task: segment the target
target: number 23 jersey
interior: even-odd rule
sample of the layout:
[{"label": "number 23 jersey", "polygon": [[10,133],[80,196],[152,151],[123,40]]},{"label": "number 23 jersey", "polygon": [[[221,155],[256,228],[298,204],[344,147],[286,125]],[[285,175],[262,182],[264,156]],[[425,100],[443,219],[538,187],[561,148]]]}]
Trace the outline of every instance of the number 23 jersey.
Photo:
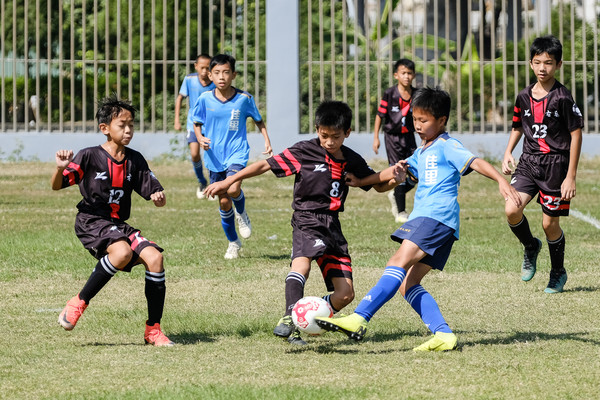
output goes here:
[{"label": "number 23 jersey", "polygon": [[112,157],[100,145],[83,149],[77,153],[63,173],[62,188],[78,184],[83,199],[78,203],[77,207],[80,212],[123,221],[129,219],[131,206],[131,194],[133,190],[146,200],[150,200],[150,195],[164,189],[150,169],[142,154],[132,149],[125,147],[125,158],[119,162]]},{"label": "number 23 jersey", "polygon": [[[345,173],[350,172],[360,178],[373,174],[374,172],[360,155],[346,146],[341,147],[344,159],[339,160],[330,155],[320,144],[319,139],[315,139],[299,142],[288,148],[279,154],[267,159],[273,173],[278,177],[283,177],[295,174],[293,209],[299,211],[328,212],[342,212],[344,208],[344,203],[348,193],[348,187],[345,182]],[[362,190],[369,190],[372,186],[364,186]]]}]

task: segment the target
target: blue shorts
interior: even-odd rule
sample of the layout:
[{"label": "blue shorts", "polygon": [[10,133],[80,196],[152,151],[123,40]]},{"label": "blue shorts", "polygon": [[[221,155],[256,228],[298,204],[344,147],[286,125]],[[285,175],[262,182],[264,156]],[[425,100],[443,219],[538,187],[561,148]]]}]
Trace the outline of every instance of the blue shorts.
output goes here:
[{"label": "blue shorts", "polygon": [[194,130],[192,130],[187,132],[186,139],[188,144],[193,143],[198,143]]},{"label": "blue shorts", "polygon": [[241,164],[232,164],[224,171],[218,172],[210,171],[209,169],[209,175],[210,183],[218,182],[224,180],[228,177],[238,172],[244,168],[245,168],[245,166]]},{"label": "blue shorts", "polygon": [[391,235],[391,239],[400,243],[405,239],[409,240],[414,243],[422,250],[427,254],[420,262],[430,266],[432,269],[443,270],[456,237],[454,236],[455,230],[433,219],[425,217],[418,217],[405,223]]}]

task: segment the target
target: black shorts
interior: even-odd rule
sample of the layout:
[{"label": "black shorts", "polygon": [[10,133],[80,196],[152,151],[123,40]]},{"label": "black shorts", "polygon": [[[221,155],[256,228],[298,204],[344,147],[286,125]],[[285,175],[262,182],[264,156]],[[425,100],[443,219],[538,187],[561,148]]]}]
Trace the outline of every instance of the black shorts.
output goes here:
[{"label": "black shorts", "polygon": [[416,149],[416,143],[414,137],[414,133],[411,132],[406,134],[394,134],[384,133],[384,141],[389,165],[394,165],[400,160],[404,160],[412,155]]},{"label": "black shorts", "polygon": [[352,279],[351,259],[348,250],[348,244],[342,232],[340,223],[337,214],[315,213],[308,211],[294,211],[291,223],[293,230],[293,241],[292,260],[298,257],[306,257],[312,260],[316,260],[319,266],[328,291],[333,291],[334,289],[331,279],[337,277]]},{"label": "black shorts", "polygon": [[129,243],[134,254],[129,264],[122,270],[126,272],[130,272],[133,266],[138,264],[139,255],[144,248],[149,247],[153,247],[162,253],[163,249],[153,242],[143,237],[138,230],[123,222],[115,222],[105,218],[81,212],[77,214],[75,224],[75,233],[85,248],[98,260],[107,254],[106,250],[109,245],[120,240],[124,240]]},{"label": "black shorts", "polygon": [[569,215],[570,201],[565,201],[561,200],[561,186],[567,174],[569,163],[569,156],[561,154],[533,155],[523,153],[520,158],[516,169],[511,178],[511,185],[519,192],[525,193],[533,197],[537,194],[537,201],[542,207],[542,211],[546,214],[553,217],[564,216]]}]

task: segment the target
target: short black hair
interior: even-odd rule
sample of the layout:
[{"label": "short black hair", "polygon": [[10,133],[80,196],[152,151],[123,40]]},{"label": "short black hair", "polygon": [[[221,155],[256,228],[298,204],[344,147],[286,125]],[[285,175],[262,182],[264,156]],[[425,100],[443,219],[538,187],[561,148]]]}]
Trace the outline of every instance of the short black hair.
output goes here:
[{"label": "short black hair", "polygon": [[206,59],[210,61],[211,60],[211,56],[205,53],[198,54],[195,60],[195,64],[196,63],[201,59]]},{"label": "short black hair", "polygon": [[441,117],[446,117],[446,122],[448,121],[451,105],[451,98],[449,93],[439,88],[426,87],[417,90],[413,97],[411,105],[413,109],[417,108],[430,113],[437,119]]},{"label": "short black hair", "polygon": [[415,63],[411,60],[406,58],[402,58],[402,59],[397,60],[394,65],[394,68],[393,73],[397,72],[398,68],[401,66],[403,66],[410,70],[414,73],[415,71]]},{"label": "short black hair", "polygon": [[126,100],[119,99],[115,93],[102,99],[98,103],[98,109],[96,113],[96,118],[98,122],[98,125],[103,124],[110,124],[114,118],[118,117],[124,109],[131,112],[132,118],[135,118],[135,114],[136,110],[130,102]]},{"label": "short black hair", "polygon": [[336,129],[342,129],[345,133],[350,129],[352,120],[352,111],[346,103],[339,101],[327,100],[320,103],[315,112],[315,126],[318,130],[319,127],[332,127]]},{"label": "short black hair", "polygon": [[231,68],[231,72],[235,72],[235,65],[236,61],[235,58],[227,54],[218,54],[211,58],[211,60],[209,66],[209,71],[212,71],[213,68],[218,65],[222,65],[229,64],[230,68]]},{"label": "short black hair", "polygon": [[562,58],[562,45],[559,39],[551,35],[535,38],[530,47],[530,60],[534,59],[534,56],[542,54],[547,53],[551,56],[553,56],[557,63],[561,62]]}]

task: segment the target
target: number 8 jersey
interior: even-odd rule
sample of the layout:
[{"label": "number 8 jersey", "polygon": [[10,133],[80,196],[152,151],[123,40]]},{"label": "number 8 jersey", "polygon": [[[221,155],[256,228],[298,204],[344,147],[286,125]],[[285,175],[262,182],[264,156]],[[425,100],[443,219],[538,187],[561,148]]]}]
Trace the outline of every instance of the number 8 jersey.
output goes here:
[{"label": "number 8 jersey", "polygon": [[131,194],[134,190],[146,200],[150,200],[150,195],[164,189],[150,169],[142,154],[132,149],[125,147],[125,158],[119,162],[112,157],[100,145],[83,149],[77,153],[72,161],[63,172],[62,188],[77,184],[79,185],[80,192],[83,198],[77,205],[78,210],[85,213],[116,220],[124,221],[129,218],[131,206]]},{"label": "number 8 jersey", "polygon": [[523,153],[535,155],[555,153],[569,154],[571,139],[571,132],[583,127],[583,117],[572,96],[568,89],[557,80],[549,92],[543,99],[536,99],[532,97],[532,89],[535,83],[522,90],[518,95],[515,103],[512,127],[514,129],[522,128],[525,138],[523,144]]}]

